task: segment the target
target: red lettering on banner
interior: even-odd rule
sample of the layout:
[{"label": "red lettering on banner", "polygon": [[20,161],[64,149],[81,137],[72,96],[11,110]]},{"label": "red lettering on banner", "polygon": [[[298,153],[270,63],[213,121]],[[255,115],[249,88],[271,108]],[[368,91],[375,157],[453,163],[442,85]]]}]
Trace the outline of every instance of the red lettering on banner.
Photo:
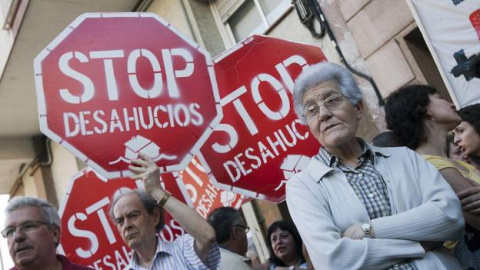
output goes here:
[{"label": "red lettering on banner", "polygon": [[473,27],[475,30],[479,39],[480,39],[480,9],[479,9],[469,15],[469,18]]}]

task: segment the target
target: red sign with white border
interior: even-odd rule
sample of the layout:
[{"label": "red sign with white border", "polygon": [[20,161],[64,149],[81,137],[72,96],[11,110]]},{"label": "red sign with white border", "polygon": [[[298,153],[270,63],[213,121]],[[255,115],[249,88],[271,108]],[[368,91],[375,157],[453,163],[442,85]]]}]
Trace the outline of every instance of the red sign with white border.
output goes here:
[{"label": "red sign with white border", "polygon": [[41,131],[50,138],[65,147],[88,165],[107,178],[129,176],[128,164],[142,152],[152,157],[163,172],[179,171],[185,168],[211,133],[222,117],[219,94],[209,53],[153,13],[87,13],[80,16],[71,24],[35,58],[34,65]]},{"label": "red sign with white border", "polygon": [[312,156],[316,154],[320,146],[317,141],[298,120],[293,109],[292,91],[295,79],[307,66],[326,60],[320,48],[313,46],[262,36],[252,36],[214,59],[214,66],[218,84],[224,116],[221,122],[203,146],[198,156],[214,185],[222,189],[231,191],[255,198],[279,202],[285,200],[285,183],[292,174],[304,168]]},{"label": "red sign with white border", "polygon": [[[194,157],[186,169],[180,172],[174,172],[171,176],[175,177],[184,195],[190,206],[198,212],[204,219],[215,209],[221,207],[232,207],[236,209],[240,208],[242,204],[248,200],[245,195],[239,194],[226,190],[221,190],[212,184],[204,168],[200,163],[198,158]],[[168,179],[163,176],[164,180]]]},{"label": "red sign with white border", "polygon": [[[143,188],[143,181],[129,178],[120,178],[109,180],[97,174],[92,170],[88,168],[76,174],[71,181],[59,210],[62,226],[61,242],[59,248],[59,252],[66,255],[70,260],[76,263],[89,266],[95,269],[123,269],[128,265],[130,256],[130,249],[123,241],[116,227],[110,220],[108,213],[113,195],[119,188],[126,188],[130,189]],[[165,211],[165,226],[159,236],[165,241],[171,241],[187,232]],[[165,187],[176,198],[185,203],[184,195],[175,181],[164,181]]]}]

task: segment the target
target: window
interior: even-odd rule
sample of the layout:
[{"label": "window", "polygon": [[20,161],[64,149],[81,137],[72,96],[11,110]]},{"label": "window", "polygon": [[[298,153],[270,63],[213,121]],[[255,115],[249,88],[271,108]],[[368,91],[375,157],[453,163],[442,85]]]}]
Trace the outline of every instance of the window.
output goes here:
[{"label": "window", "polygon": [[215,15],[224,37],[225,45],[230,47],[249,36],[255,34],[263,34],[285,14],[291,7],[291,0],[217,0],[212,6]]},{"label": "window", "polygon": [[0,20],[2,28],[5,30],[11,29],[15,16],[18,6],[21,2],[17,0],[0,0]]}]

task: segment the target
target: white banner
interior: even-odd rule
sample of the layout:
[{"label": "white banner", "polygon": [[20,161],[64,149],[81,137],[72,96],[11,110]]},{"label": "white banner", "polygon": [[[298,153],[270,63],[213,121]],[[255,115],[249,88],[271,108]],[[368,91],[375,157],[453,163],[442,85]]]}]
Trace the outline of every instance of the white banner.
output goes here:
[{"label": "white banner", "polygon": [[422,33],[438,67],[445,83],[457,107],[461,108],[476,103],[480,103],[480,0],[407,0],[417,23]]}]

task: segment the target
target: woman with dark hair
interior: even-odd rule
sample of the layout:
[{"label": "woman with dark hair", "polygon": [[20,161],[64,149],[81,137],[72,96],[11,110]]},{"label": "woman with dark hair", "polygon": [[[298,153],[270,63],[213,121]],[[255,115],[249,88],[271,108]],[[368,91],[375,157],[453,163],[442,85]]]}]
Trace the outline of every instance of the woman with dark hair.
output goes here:
[{"label": "woman with dark hair", "polygon": [[[458,112],[463,121],[454,129],[454,141],[459,147],[465,155],[467,155],[471,162],[478,168],[480,168],[480,104],[473,104],[462,109]],[[458,195],[461,200],[462,206],[464,210],[469,211],[476,214],[480,214],[480,186],[476,186],[461,192]]]},{"label": "woman with dark hair", "polygon": [[469,157],[473,164],[477,166],[477,168],[480,167],[480,104],[475,104],[466,107],[462,109],[458,112],[459,116],[462,118],[462,122],[455,128],[454,133],[454,143],[458,145],[462,152]]},{"label": "woman with dark hair", "polygon": [[291,222],[285,221],[276,221],[269,226],[267,233],[268,240],[267,241],[267,246],[270,252],[270,270],[279,269],[307,269],[308,267],[307,263],[302,253],[302,240],[295,225]]},{"label": "woman with dark hair", "polygon": [[461,149],[454,141],[454,136],[455,136],[452,132],[447,135],[446,147],[446,151],[447,157],[453,159],[460,160],[473,165],[475,166],[472,162],[469,157],[464,154]]},{"label": "woman with dark hair", "polygon": [[[422,85],[412,85],[401,88],[390,95],[387,100],[385,108],[387,127],[392,130],[398,142],[407,146],[420,154],[437,168],[456,193],[480,185],[480,176],[474,167],[465,162],[448,158],[446,145],[448,132],[452,130],[460,123],[461,119],[457,113],[454,105],[441,97],[433,87]],[[454,242],[448,242],[445,246],[450,249],[455,248],[454,254],[464,269],[480,269],[480,247],[472,248],[468,247],[467,234],[458,244]],[[480,231],[480,216],[475,215],[468,211],[463,211],[466,223],[476,229]]]},{"label": "woman with dark hair", "polygon": [[372,139],[372,143],[374,146],[381,147],[395,147],[404,146],[400,144],[399,144],[396,139],[394,133],[391,131],[385,131],[378,134]]}]

